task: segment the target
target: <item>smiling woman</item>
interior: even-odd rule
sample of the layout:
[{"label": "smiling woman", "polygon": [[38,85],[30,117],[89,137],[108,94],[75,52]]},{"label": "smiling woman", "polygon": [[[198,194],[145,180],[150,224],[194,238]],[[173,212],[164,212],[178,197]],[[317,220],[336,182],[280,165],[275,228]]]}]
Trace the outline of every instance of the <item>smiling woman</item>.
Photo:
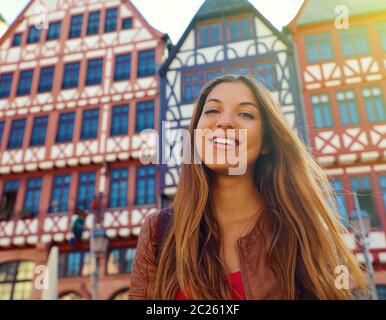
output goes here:
[{"label": "smiling woman", "polygon": [[[176,196],[172,206],[146,218],[139,237],[133,271],[130,299],[349,299],[353,299],[352,288],[367,290],[367,284],[359,265],[343,240],[343,236],[346,231],[340,222],[338,210],[333,204],[334,195],[326,176],[308,152],[304,144],[287,123],[279,105],[272,98],[270,92],[254,80],[244,76],[227,75],[213,80],[203,88],[196,105],[189,130],[192,137],[195,130],[204,130],[203,139],[191,139],[191,154],[197,152],[203,163],[183,164]],[[246,151],[239,155],[245,159],[246,169],[243,174],[229,175],[231,164],[226,161],[227,153],[242,146]],[[342,276],[351,280],[350,286],[341,287],[335,272],[343,268],[349,272]],[[160,242],[160,225],[165,225],[163,243]],[[217,156],[219,150],[226,154]]]}]

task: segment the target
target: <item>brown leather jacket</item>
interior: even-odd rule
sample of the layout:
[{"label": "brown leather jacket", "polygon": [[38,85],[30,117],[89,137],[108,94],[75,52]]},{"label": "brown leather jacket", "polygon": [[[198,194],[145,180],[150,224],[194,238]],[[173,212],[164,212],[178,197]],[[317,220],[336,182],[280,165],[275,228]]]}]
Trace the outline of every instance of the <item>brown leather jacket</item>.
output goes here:
[{"label": "brown leather jacket", "polygon": [[[247,300],[270,299],[275,298],[270,294],[273,290],[275,283],[272,271],[267,267],[264,257],[264,244],[261,237],[258,236],[259,232],[256,224],[252,231],[238,240],[239,257],[244,288]],[[157,239],[156,235],[158,218],[161,212],[157,212],[147,216],[142,226],[137,245],[136,253],[131,280],[129,295],[129,300],[154,300],[154,295],[156,272],[156,253]]]}]

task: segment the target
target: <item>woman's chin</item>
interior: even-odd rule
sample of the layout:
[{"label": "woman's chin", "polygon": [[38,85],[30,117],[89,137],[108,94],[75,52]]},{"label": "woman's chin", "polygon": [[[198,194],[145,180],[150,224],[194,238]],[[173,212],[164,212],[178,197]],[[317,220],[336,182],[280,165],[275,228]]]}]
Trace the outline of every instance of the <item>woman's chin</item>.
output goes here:
[{"label": "woman's chin", "polygon": [[205,163],[206,167],[214,173],[216,174],[227,175],[232,175],[232,168],[235,168],[238,167],[232,164],[225,163],[217,164],[210,163],[210,164]]}]

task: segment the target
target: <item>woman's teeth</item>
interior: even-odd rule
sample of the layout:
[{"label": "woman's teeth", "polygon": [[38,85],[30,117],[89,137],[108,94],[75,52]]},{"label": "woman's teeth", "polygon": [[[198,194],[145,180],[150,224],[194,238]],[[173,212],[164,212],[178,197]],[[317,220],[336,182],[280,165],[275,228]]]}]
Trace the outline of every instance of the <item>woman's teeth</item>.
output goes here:
[{"label": "woman's teeth", "polygon": [[235,140],[220,138],[214,138],[213,141],[215,143],[226,145],[235,146]]}]

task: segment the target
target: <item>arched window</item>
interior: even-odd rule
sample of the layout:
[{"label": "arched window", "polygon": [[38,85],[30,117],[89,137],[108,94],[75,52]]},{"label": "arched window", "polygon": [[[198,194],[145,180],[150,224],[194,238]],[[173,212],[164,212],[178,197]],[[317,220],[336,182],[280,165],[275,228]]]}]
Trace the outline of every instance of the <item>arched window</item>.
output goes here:
[{"label": "arched window", "polygon": [[32,288],[32,281],[34,273],[35,263],[30,261],[15,261],[2,264],[0,264],[0,300],[22,300],[29,299],[31,294]]},{"label": "arched window", "polygon": [[112,296],[111,300],[128,300],[129,293],[129,289],[127,288],[125,289],[123,289],[119,291]]},{"label": "arched window", "polygon": [[83,296],[80,294],[76,292],[68,292],[64,293],[59,296],[59,300],[84,300]]},{"label": "arched window", "polygon": [[114,274],[123,274],[132,272],[133,264],[136,251],[136,248],[117,248],[115,249],[111,249],[108,256],[107,263],[107,274],[111,275]]}]

